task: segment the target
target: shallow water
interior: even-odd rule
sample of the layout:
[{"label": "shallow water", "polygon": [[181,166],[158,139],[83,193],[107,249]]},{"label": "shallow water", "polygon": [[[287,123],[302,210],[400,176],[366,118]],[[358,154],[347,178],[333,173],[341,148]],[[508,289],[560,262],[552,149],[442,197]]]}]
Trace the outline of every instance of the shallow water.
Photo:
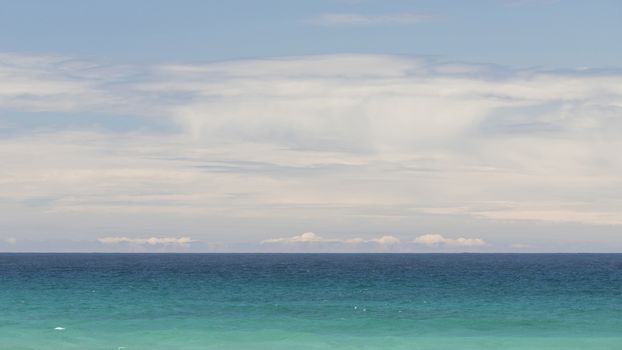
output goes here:
[{"label": "shallow water", "polygon": [[0,349],[381,349],[583,349],[622,349],[622,255],[612,254],[0,254]]}]

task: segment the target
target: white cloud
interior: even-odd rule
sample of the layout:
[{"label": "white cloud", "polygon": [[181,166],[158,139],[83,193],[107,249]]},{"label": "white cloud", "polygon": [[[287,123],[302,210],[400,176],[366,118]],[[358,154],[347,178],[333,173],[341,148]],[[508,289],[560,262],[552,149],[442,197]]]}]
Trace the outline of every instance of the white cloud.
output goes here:
[{"label": "white cloud", "polygon": [[97,239],[100,243],[107,244],[113,244],[126,243],[134,245],[149,245],[153,246],[158,245],[171,245],[186,246],[196,241],[188,237],[159,237],[139,238],[117,237],[102,237]]},{"label": "white cloud", "polygon": [[327,239],[319,236],[312,232],[306,232],[299,235],[287,238],[278,238],[268,239],[261,242],[262,243],[303,243],[326,242],[339,242],[339,240]]},{"label": "white cloud", "polygon": [[501,0],[500,2],[505,5],[510,6],[514,6],[533,5],[544,5],[553,4],[558,2],[561,0]]},{"label": "white cloud", "polygon": [[13,245],[17,243],[17,239],[13,237],[8,237],[10,238],[6,238],[5,241],[7,243]]},{"label": "white cloud", "polygon": [[88,108],[102,110],[109,112],[123,113],[133,112],[131,100],[134,96],[122,94],[123,86],[117,84],[118,91],[102,88],[103,85],[113,83],[122,76],[131,73],[122,66],[112,67],[61,56],[36,56],[7,53],[0,53],[0,108],[4,109],[9,108],[25,111],[53,111],[72,112],[83,111]]},{"label": "white cloud", "polygon": [[401,241],[397,238],[393,236],[390,236],[386,235],[376,239],[371,239],[370,242],[374,242],[383,245],[390,245],[399,244],[400,242]]},{"label": "white cloud", "polygon": [[385,246],[394,245],[400,243],[399,239],[393,236],[385,235],[378,238],[366,239],[360,237],[343,239],[322,237],[312,232],[306,232],[297,236],[282,238],[274,238],[261,241],[262,244],[275,243],[330,243],[353,244],[374,243]]},{"label": "white cloud", "polygon": [[[14,56],[0,60],[0,123],[4,129],[0,142],[0,205],[0,225],[17,228],[20,240],[35,238],[41,227],[57,227],[59,237],[82,238],[81,218],[108,232],[130,229],[136,232],[175,232],[181,222],[193,238],[211,232],[226,244],[242,238],[233,233],[253,227],[246,239],[260,241],[267,230],[299,227],[310,222],[323,222],[322,230],[412,232],[422,220],[431,231],[451,220],[505,224],[519,222],[573,223],[605,226],[622,224],[622,160],[617,153],[622,147],[622,75],[615,71],[551,71],[517,70],[481,64],[439,62],[419,57],[375,55],[326,55],[231,61],[208,64],[104,67],[67,58]],[[65,127],[11,129],[21,118],[1,122],[13,109],[22,112],[51,112],[58,117],[72,111],[81,118],[96,110],[99,115],[130,115],[140,117],[144,125],[162,121],[174,126],[158,132],[143,129],[143,124],[122,131],[76,126],[68,115]],[[545,237],[548,227],[532,235]]]},{"label": "white cloud", "polygon": [[369,15],[353,13],[327,13],[310,19],[308,22],[313,24],[327,26],[350,25],[364,26],[371,25],[403,25],[414,24],[429,20],[430,16],[412,13],[402,13],[378,15]]},{"label": "white cloud", "polygon": [[515,244],[511,244],[511,247],[515,249],[523,249],[530,248],[530,246],[526,244],[518,243],[513,243]]},{"label": "white cloud", "polygon": [[454,239],[450,238],[446,238],[439,234],[425,234],[415,238],[414,243],[423,245],[432,246],[439,245],[462,246],[481,246],[486,244],[486,242],[479,238],[467,238],[461,237]]}]

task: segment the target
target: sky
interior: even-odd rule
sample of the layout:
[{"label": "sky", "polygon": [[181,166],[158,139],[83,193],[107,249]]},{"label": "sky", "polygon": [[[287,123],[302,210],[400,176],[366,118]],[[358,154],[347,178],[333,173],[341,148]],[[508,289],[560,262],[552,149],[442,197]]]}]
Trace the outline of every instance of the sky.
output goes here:
[{"label": "sky", "polygon": [[455,1],[328,0],[310,1],[0,1],[0,216],[0,251],[75,252],[622,252],[622,46],[618,42],[622,29],[622,1],[519,0]]}]

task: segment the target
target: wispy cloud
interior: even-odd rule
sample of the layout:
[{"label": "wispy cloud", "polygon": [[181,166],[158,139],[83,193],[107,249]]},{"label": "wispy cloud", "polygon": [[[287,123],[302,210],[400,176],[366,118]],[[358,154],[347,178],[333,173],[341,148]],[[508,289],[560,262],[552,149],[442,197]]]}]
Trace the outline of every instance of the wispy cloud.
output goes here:
[{"label": "wispy cloud", "polygon": [[32,56],[9,53],[0,53],[0,108],[4,109],[11,108],[23,111],[50,111],[63,112],[82,111],[86,108],[99,109],[109,112],[124,113],[132,111],[123,106],[136,107],[127,103],[136,95],[129,95],[125,97],[119,94],[125,85],[117,85],[114,92],[109,88],[102,89],[102,85],[113,84],[124,75],[136,73],[136,67],[130,72],[123,66],[112,66],[74,59],[70,57],[49,55]]},{"label": "wispy cloud", "polygon": [[410,25],[419,23],[430,20],[430,16],[412,13],[402,13],[378,15],[371,15],[352,13],[326,13],[310,19],[306,22],[316,25],[327,26],[358,26],[381,25]]},{"label": "wispy cloud", "polygon": [[454,238],[447,238],[439,234],[425,234],[415,238],[414,243],[429,246],[445,245],[454,246],[463,246],[467,247],[474,246],[481,246],[486,244],[486,242],[479,238],[467,238],[461,237],[453,239]]},{"label": "wispy cloud", "polygon": [[125,243],[135,245],[148,245],[152,246],[161,245],[171,245],[186,246],[196,241],[188,237],[159,237],[139,238],[117,237],[102,237],[97,239],[100,243],[107,244],[116,244]]},{"label": "wispy cloud", "polygon": [[515,6],[534,5],[546,5],[560,2],[562,0],[500,0],[501,3],[508,6]]},{"label": "wispy cloud", "polygon": [[400,240],[394,236],[386,235],[377,238],[367,239],[361,238],[359,237],[342,239],[336,238],[326,238],[318,235],[312,232],[305,232],[305,233],[291,237],[279,238],[275,238],[264,240],[260,243],[264,244],[277,243],[281,244],[283,243],[287,244],[296,243],[329,243],[352,244],[374,243],[387,246],[400,243]]}]

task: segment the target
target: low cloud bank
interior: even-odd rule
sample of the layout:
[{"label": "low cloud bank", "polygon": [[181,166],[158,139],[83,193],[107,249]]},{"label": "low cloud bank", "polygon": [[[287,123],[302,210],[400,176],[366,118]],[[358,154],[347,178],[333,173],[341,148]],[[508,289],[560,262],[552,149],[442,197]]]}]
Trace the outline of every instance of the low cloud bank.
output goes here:
[{"label": "low cloud bank", "polygon": [[384,235],[378,238],[366,239],[358,237],[345,239],[331,238],[326,238],[318,235],[312,232],[306,232],[299,235],[290,237],[274,238],[261,241],[261,244],[267,244],[308,243],[331,243],[352,244],[375,243],[381,245],[392,245],[400,243],[399,239],[393,236],[388,235]]},{"label": "low cloud bank", "polygon": [[103,237],[98,239],[99,242],[105,244],[117,244],[124,243],[136,245],[149,245],[153,246],[158,245],[173,245],[186,246],[191,243],[196,241],[188,237],[161,237],[139,238],[117,237]]},{"label": "low cloud bank", "polygon": [[425,234],[415,238],[414,243],[423,245],[432,246],[444,245],[457,246],[481,246],[486,244],[486,242],[479,238],[468,238],[460,237],[455,239],[451,238],[447,238],[439,234]]}]

